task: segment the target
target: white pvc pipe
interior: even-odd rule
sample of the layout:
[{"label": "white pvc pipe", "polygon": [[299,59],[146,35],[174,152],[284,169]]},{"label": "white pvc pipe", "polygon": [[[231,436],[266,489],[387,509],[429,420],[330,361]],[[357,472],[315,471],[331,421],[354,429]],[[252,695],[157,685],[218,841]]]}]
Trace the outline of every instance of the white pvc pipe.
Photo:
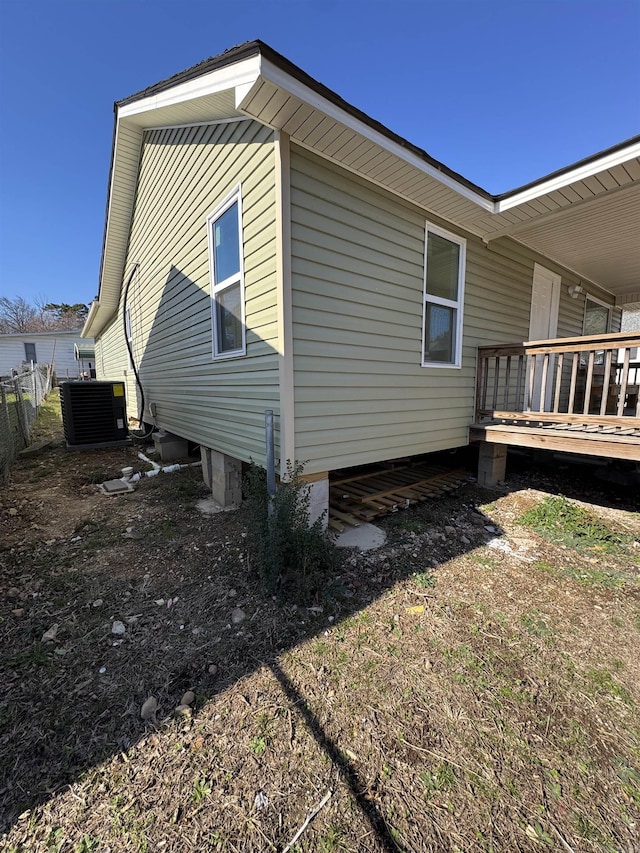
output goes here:
[{"label": "white pvc pipe", "polygon": [[144,454],[142,452],[138,452],[138,458],[144,461],[153,466],[154,469],[160,470],[161,466],[157,463],[150,459]]},{"label": "white pvc pipe", "polygon": [[162,467],[150,460],[141,453],[137,454],[143,460],[148,462],[154,466],[152,470],[145,472],[140,472],[133,475],[128,481],[132,483],[138,482],[144,477],[154,477],[162,473],[172,473],[184,469],[192,467],[198,467],[202,465],[201,461],[183,464],[175,464]]}]

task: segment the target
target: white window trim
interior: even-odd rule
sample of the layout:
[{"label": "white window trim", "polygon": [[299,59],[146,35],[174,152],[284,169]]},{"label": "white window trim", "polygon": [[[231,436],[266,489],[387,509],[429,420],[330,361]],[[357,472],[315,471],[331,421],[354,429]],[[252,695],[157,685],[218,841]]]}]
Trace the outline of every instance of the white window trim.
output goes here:
[{"label": "white window trim", "polygon": [[[245,291],[244,270],[243,227],[243,214],[241,184],[238,184],[209,215],[206,220],[209,252],[209,265],[211,289],[212,337],[212,355],[215,360],[219,360],[242,357],[246,355]],[[215,257],[213,241],[213,226],[216,220],[222,216],[236,201],[238,206],[239,268],[239,272],[216,284],[215,279]],[[216,294],[220,293],[236,283],[240,283],[241,324],[242,332],[242,348],[232,351],[218,352],[217,345],[217,329]]]},{"label": "white window trim", "polygon": [[129,370],[133,370],[132,354],[133,352],[133,339],[132,324],[130,306],[127,305],[125,309],[125,320],[126,338],[129,344],[127,348],[127,361]]},{"label": "white window trim", "polygon": [[585,326],[587,310],[587,301],[590,301],[608,309],[608,314],[607,329],[605,333],[609,333],[611,330],[611,326],[613,318],[613,311],[614,305],[605,302],[587,291],[585,295],[583,314],[582,332],[585,333]]},{"label": "white window trim", "polygon": [[[423,306],[421,352],[421,366],[432,368],[449,368],[460,369],[462,365],[462,341],[464,297],[466,262],[466,239],[430,223],[427,221],[425,225],[424,259],[423,270]],[[427,294],[427,253],[429,233],[435,234],[460,246],[458,276],[458,299],[455,301]],[[424,357],[426,324],[427,303],[440,305],[454,309],[456,313],[454,361],[450,362],[442,362],[426,361]]]}]

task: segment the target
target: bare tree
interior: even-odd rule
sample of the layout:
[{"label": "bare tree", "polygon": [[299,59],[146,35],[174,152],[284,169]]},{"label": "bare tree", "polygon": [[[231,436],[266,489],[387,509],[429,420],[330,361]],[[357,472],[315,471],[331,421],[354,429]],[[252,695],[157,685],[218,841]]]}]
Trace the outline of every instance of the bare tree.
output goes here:
[{"label": "bare tree", "polygon": [[0,333],[22,333],[77,329],[82,327],[88,312],[88,306],[82,303],[70,305],[66,303],[50,303],[38,302],[34,305],[29,304],[23,297],[18,296],[13,299],[6,297],[0,297]]},{"label": "bare tree", "polygon": [[0,297],[0,330],[4,333],[16,333],[25,332],[42,331],[41,322],[38,310],[27,302],[24,298],[20,297],[13,299],[6,297]]}]

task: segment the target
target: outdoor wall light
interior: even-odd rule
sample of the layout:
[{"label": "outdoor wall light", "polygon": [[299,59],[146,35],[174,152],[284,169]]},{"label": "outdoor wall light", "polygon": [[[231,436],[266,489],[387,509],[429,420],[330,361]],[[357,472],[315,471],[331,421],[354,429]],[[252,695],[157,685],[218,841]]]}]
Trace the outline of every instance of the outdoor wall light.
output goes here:
[{"label": "outdoor wall light", "polygon": [[571,298],[576,299],[579,294],[583,293],[584,289],[581,284],[575,284],[577,285],[572,285],[568,287],[568,292]]}]

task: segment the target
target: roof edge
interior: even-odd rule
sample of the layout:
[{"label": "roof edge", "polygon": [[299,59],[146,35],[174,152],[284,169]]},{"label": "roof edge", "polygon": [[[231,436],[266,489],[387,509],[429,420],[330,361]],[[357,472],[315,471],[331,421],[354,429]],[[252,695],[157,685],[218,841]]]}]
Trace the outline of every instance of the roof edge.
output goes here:
[{"label": "roof edge", "polygon": [[610,157],[640,142],[640,134],[595,153],[508,191],[496,194],[491,193],[432,156],[425,150],[390,129],[385,125],[351,104],[331,89],[310,75],[262,40],[257,39],[239,44],[218,55],[207,59],[191,67],[115,103],[114,107],[116,111],[121,107],[160,93],[208,73],[247,58],[260,55],[331,103],[403,148],[424,160],[431,166],[494,204],[509,200],[520,194],[534,189],[569,174],[575,170],[583,169],[603,158]]},{"label": "roof edge", "polygon": [[259,55],[274,64],[277,68],[351,116],[406,150],[424,160],[433,168],[490,202],[494,202],[494,196],[484,189],[430,155],[423,149],[409,141],[353,105],[261,40],[254,40],[234,47],[217,56],[208,59],[115,103],[116,111],[125,106],[135,102],[161,93],[181,84],[244,59]]},{"label": "roof edge", "polygon": [[512,198],[517,195],[532,189],[549,181],[555,180],[577,170],[582,169],[603,159],[611,157],[627,148],[640,144],[640,133],[612,146],[554,171],[532,181],[508,191],[493,196],[494,201],[498,203]]},{"label": "roof edge", "polygon": [[115,102],[114,107],[116,111],[124,106],[168,90],[176,86],[211,72],[235,63],[243,59],[258,55],[264,50],[271,50],[267,45],[259,40],[253,40],[233,47],[216,56],[207,59],[131,95]]}]

